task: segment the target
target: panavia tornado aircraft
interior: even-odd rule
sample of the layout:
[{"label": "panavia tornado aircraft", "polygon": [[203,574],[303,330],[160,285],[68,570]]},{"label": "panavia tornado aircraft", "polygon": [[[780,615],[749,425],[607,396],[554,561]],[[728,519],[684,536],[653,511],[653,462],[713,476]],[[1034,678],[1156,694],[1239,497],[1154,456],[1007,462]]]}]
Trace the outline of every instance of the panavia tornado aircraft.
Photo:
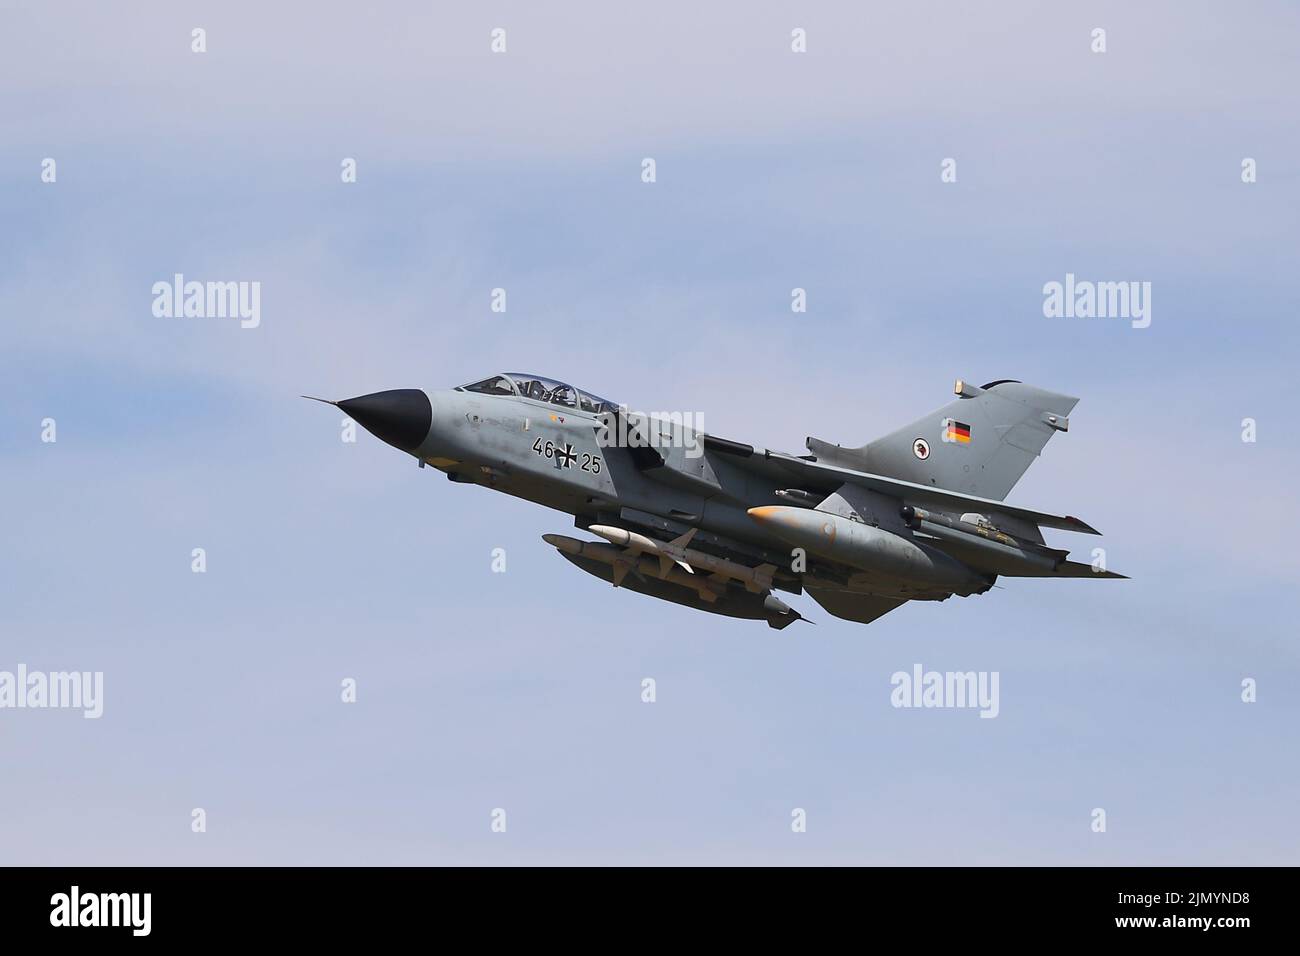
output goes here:
[{"label": "panavia tornado aircraft", "polygon": [[645,415],[560,382],[530,374],[508,373],[446,391],[390,390],[330,403],[383,441],[446,473],[453,482],[477,484],[575,515],[575,525],[602,540],[594,541],[553,534],[543,536],[568,562],[615,585],[711,613],[760,620],[780,629],[802,617],[772,592],[807,593],[831,615],[866,624],[911,600],[937,601],[987,592],[999,577],[1123,578],[1118,574],[1067,559],[1068,552],[1046,546],[1041,528],[1099,534],[1084,521],[1007,504],[1003,499],[1056,431],[1065,431],[1077,399],[1006,379],[975,387],[958,379],[951,403],[875,441],[854,449],[808,437],[807,455],[795,456],[709,435],[686,425],[680,416]]}]

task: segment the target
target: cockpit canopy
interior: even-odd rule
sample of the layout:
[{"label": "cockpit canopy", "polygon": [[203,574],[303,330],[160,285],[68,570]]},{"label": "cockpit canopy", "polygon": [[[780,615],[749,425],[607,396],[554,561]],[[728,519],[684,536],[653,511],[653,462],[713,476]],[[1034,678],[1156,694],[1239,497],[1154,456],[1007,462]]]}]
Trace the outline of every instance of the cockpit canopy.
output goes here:
[{"label": "cockpit canopy", "polygon": [[575,388],[567,384],[529,373],[507,373],[493,376],[485,380],[462,386],[459,390],[491,395],[519,396],[593,414],[617,409],[616,404],[598,396]]}]

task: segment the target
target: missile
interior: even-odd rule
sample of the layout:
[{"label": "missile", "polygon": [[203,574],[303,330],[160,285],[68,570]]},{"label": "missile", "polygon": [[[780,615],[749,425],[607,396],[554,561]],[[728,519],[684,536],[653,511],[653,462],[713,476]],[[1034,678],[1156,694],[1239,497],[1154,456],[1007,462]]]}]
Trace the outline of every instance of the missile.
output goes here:
[{"label": "missile", "polygon": [[1001,573],[1023,573],[1038,574],[1054,571],[1066,559],[1068,552],[1048,548],[1037,543],[1024,541],[995,528],[982,516],[971,513],[958,519],[907,505],[901,514],[913,529],[959,546],[971,549],[980,556],[970,561]]},{"label": "missile", "polygon": [[821,503],[825,496],[814,495],[800,488],[777,489],[774,494],[778,497],[808,508],[815,508]]},{"label": "missile", "polygon": [[[710,591],[706,598],[699,593],[698,583],[712,579],[691,575],[674,567],[671,583],[651,571],[654,566],[653,558],[646,556],[630,557],[627,551],[602,542],[586,542],[560,535],[542,535],[545,541],[559,550],[566,560],[590,574],[607,581],[621,582],[619,586],[660,599],[716,614],[737,618],[765,620],[770,628],[781,629],[803,618],[800,614],[771,593],[751,594],[744,590],[720,588],[717,593]],[[651,572],[626,578],[629,560],[637,562],[639,570]],[[682,581],[683,587],[675,586],[679,581],[676,574],[695,581]]]},{"label": "missile", "polygon": [[786,542],[830,559],[901,580],[945,589],[963,596],[987,590],[991,583],[989,579],[939,549],[882,529],[832,513],[787,506],[765,506],[748,509],[748,515],[765,530]]},{"label": "missile", "polygon": [[661,578],[675,563],[686,566],[688,570],[697,569],[740,582],[751,593],[758,594],[771,589],[776,565],[766,564],[752,567],[688,547],[695,533],[694,528],[670,542],[663,542],[633,531],[611,526],[593,525],[587,530],[616,546],[627,548],[637,554],[654,556],[659,559]]},{"label": "missile", "polygon": [[567,536],[547,533],[542,535],[542,540],[566,554],[582,556],[584,542]]},{"label": "missile", "polygon": [[588,542],[557,534],[544,534],[542,540],[568,555],[587,558],[614,567],[613,582],[617,588],[629,571],[636,571],[642,574],[682,586],[696,592],[703,601],[713,603],[725,587],[725,583],[700,575],[695,575],[674,566],[670,563],[666,570],[651,557],[634,552],[630,553],[613,545],[596,542]]}]

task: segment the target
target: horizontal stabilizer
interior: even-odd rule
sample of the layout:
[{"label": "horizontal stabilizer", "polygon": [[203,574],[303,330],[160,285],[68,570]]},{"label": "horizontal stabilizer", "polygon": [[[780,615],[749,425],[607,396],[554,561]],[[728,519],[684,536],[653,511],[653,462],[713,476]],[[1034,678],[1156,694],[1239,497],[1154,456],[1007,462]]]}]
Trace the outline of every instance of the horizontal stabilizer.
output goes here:
[{"label": "horizontal stabilizer", "polygon": [[1076,578],[1129,579],[1129,576],[1106,570],[1097,570],[1090,564],[1072,561],[1063,561],[1050,576]]},{"label": "horizontal stabilizer", "polygon": [[811,461],[778,452],[766,451],[765,458],[780,464],[796,475],[808,475],[814,478],[834,477],[911,503],[933,502],[949,510],[961,512],[978,512],[989,516],[1000,514],[1029,521],[1042,527],[1099,535],[1099,531],[1080,519],[1070,516],[1059,516],[1009,505],[1004,502],[855,470],[850,468]]},{"label": "horizontal stabilizer", "polygon": [[860,623],[870,623],[905,603],[905,600],[886,598],[866,593],[841,590],[807,587],[807,593],[829,613],[839,618]]}]

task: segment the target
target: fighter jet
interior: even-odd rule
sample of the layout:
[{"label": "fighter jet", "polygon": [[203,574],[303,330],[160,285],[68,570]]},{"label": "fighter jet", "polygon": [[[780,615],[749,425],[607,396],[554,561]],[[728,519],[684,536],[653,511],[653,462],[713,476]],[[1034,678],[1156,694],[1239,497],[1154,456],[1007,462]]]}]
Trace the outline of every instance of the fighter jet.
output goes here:
[{"label": "fighter jet", "polygon": [[958,379],[954,399],[940,409],[858,448],[807,438],[807,455],[791,455],[708,434],[690,424],[689,416],[640,413],[570,385],[533,374],[505,373],[448,390],[397,389],[331,402],[375,436],[456,482],[480,485],[573,515],[575,525],[598,540],[549,533],[542,538],[577,568],[620,587],[711,613],[762,621],[779,630],[802,617],[773,592],[807,594],[833,616],[866,624],[910,601],[936,601],[985,594],[1000,577],[1123,578],[1119,574],[1075,560],[1045,542],[1041,529],[1099,534],[1080,519],[1007,504],[1005,497],[1056,432],[1065,432],[1078,399],[1006,379],[977,387]]}]

